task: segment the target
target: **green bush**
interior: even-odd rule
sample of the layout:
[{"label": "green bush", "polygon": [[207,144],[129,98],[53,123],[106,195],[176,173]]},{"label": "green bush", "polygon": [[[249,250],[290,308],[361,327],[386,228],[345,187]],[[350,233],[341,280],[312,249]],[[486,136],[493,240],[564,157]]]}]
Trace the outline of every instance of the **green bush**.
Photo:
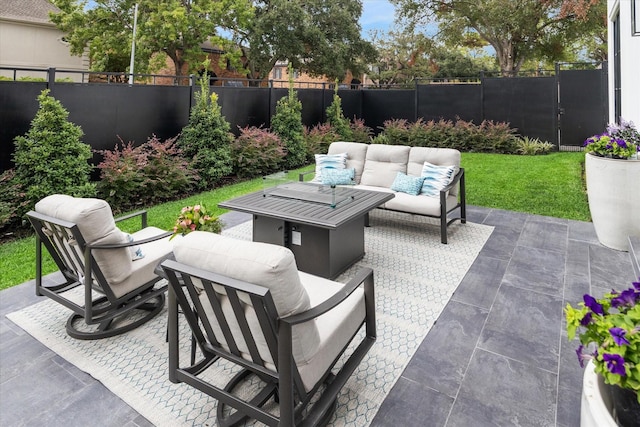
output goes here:
[{"label": "green bush", "polygon": [[314,162],[314,154],[326,154],[329,146],[332,142],[340,140],[340,136],[332,126],[328,123],[318,124],[309,129],[310,128],[305,128],[304,134],[304,138],[307,151],[307,158],[309,162]]},{"label": "green bush", "polygon": [[463,152],[475,152],[492,153],[515,154],[518,150],[516,130],[509,127],[507,123],[488,121],[484,121],[479,125],[459,119],[455,122],[448,120],[430,121],[426,122],[420,119],[412,123],[404,119],[384,121],[382,132],[371,141],[374,143],[383,144],[449,148],[453,148]]},{"label": "green bush", "polygon": [[27,211],[28,203],[25,198],[25,192],[22,186],[14,179],[15,173],[15,169],[10,169],[0,174],[0,188],[3,188],[0,192],[0,232],[5,232],[12,233],[15,228],[21,228],[22,214]]},{"label": "green bush", "polygon": [[178,141],[178,146],[182,151],[184,157],[190,160],[191,167],[197,171],[200,177],[197,188],[204,190],[212,188],[225,177],[233,173],[233,159],[231,155],[231,146],[234,138],[230,130],[230,125],[222,115],[220,107],[217,103],[217,97],[215,93],[209,95],[209,79],[206,73],[200,80],[201,91],[195,95],[195,104],[190,113],[189,123],[183,129]]},{"label": "green bush", "polygon": [[268,130],[255,127],[247,127],[241,129],[241,133],[232,145],[232,151],[235,163],[234,166],[239,177],[254,177],[268,174],[277,171],[280,166],[283,162],[286,152],[283,144],[278,136]]},{"label": "green bush", "polygon": [[548,142],[544,142],[537,138],[530,138],[525,136],[517,140],[518,153],[524,155],[542,155],[547,154],[554,150],[554,145]]},{"label": "green bush", "polygon": [[305,164],[307,156],[306,148],[304,138],[304,128],[302,122],[302,105],[297,97],[297,93],[293,88],[293,72],[290,64],[289,75],[289,85],[288,96],[279,99],[276,105],[276,111],[271,120],[271,130],[279,136],[285,146],[287,153],[285,160],[285,168],[292,169]]},{"label": "green bush", "polygon": [[366,126],[363,119],[355,119],[350,125],[352,137],[350,141],[364,143],[370,143],[373,135],[373,131],[370,127]]},{"label": "green bush", "polygon": [[327,121],[334,129],[340,137],[341,141],[352,141],[353,136],[350,121],[344,117],[341,105],[341,99],[338,94],[338,85],[336,80],[333,98],[332,102],[326,110]]},{"label": "green bush", "polygon": [[82,142],[83,131],[79,126],[67,121],[68,113],[59,101],[48,95],[50,90],[44,89],[38,97],[39,107],[27,133],[14,139],[15,147],[13,158],[15,165],[14,185],[24,189],[25,205],[19,209],[19,216],[24,215],[28,210],[33,208],[36,202],[49,195],[59,193],[82,197],[95,196],[95,186],[89,180],[92,167],[89,163],[92,153],[90,146]]},{"label": "green bush", "polygon": [[178,196],[192,194],[196,188],[198,176],[196,172],[192,170],[187,160],[182,157],[180,151],[176,146],[176,137],[161,141],[154,135],[144,144],[134,148],[132,141],[126,144],[121,140],[120,147],[116,144],[114,150],[99,151],[104,157],[102,162],[98,165],[101,180],[98,184],[99,196],[108,201],[114,211],[119,212],[155,203],[174,199]]}]

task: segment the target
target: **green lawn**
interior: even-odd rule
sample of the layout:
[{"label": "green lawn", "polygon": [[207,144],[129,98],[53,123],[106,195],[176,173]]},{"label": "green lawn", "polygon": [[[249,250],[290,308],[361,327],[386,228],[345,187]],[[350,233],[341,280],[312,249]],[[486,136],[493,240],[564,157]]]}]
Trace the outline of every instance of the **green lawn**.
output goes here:
[{"label": "green lawn", "polygon": [[[570,219],[589,221],[590,218],[582,176],[584,153],[555,153],[543,156],[524,156],[474,153],[462,153],[462,164],[465,169],[467,196],[467,204]],[[147,208],[149,224],[167,230],[171,229],[182,206],[203,203],[217,215],[226,212],[216,206],[220,202],[262,188],[262,179],[255,179],[250,181],[234,184],[184,199]],[[35,237],[0,245],[0,290],[34,279],[35,274]],[[119,225],[124,231],[135,231],[140,224],[135,219]],[[57,268],[48,258],[43,267],[45,273],[53,272]],[[297,179],[297,171],[293,171],[290,178]],[[311,165],[303,170],[314,169]]]}]

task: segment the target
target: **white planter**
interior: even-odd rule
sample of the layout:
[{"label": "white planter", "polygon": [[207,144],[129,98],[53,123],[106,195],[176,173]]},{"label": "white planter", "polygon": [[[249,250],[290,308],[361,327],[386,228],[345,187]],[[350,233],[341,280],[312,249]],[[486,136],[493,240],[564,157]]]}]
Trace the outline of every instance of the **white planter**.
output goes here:
[{"label": "white planter", "polygon": [[583,378],[583,384],[581,406],[580,427],[618,427],[611,414],[612,407],[610,399],[603,386],[605,382],[594,371],[594,365],[590,361],[586,366]]},{"label": "white planter", "polygon": [[628,251],[628,236],[640,236],[640,160],[623,160],[599,157],[588,153],[585,160],[585,170],[589,207],[597,236],[601,244],[610,248],[622,251]]}]

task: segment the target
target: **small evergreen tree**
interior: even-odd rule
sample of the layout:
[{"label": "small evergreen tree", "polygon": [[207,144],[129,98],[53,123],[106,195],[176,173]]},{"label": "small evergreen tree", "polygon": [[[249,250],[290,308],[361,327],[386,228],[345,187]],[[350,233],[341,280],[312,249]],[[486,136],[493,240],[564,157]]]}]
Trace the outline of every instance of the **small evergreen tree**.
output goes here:
[{"label": "small evergreen tree", "polygon": [[[49,95],[49,89],[44,89],[38,97],[39,107],[27,133],[14,139],[15,149],[13,157],[15,164],[14,183],[25,190],[24,195],[28,202],[27,209],[32,209],[37,201],[51,194],[60,193],[81,197],[95,196],[95,185],[89,181],[92,168],[89,161],[92,157],[92,151],[89,145],[82,142],[83,131],[80,127],[68,121],[68,112],[59,101]],[[23,209],[21,216],[27,211]]]},{"label": "small evergreen tree", "polygon": [[195,94],[195,104],[191,111],[189,122],[183,129],[177,144],[182,152],[183,156],[190,160],[190,166],[201,176],[198,185],[202,190],[212,188],[224,177],[230,175],[233,171],[233,161],[231,153],[231,145],[234,139],[233,135],[230,131],[230,125],[222,115],[220,107],[217,102],[217,94],[213,93],[209,96],[209,78],[206,71],[200,79],[200,92]]},{"label": "small evergreen tree", "polygon": [[333,98],[332,102],[326,110],[327,121],[335,131],[339,134],[343,141],[351,141],[353,136],[350,122],[343,114],[341,103],[341,99],[338,95],[338,81],[336,81]]},{"label": "small evergreen tree", "polygon": [[285,168],[294,168],[305,164],[306,158],[306,148],[304,138],[304,128],[302,122],[302,104],[297,97],[296,91],[294,91],[293,72],[291,64],[289,64],[289,87],[288,96],[280,99],[276,105],[276,112],[271,120],[271,130],[280,137],[285,146],[287,153],[285,160]]}]

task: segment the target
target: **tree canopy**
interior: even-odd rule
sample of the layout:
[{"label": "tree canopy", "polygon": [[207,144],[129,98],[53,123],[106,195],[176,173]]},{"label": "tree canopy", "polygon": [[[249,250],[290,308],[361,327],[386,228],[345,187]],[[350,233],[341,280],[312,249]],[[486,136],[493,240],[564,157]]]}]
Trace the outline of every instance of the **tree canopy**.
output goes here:
[{"label": "tree canopy", "polygon": [[324,75],[332,79],[343,78],[347,69],[357,72],[369,61],[375,57],[375,48],[360,36],[359,18],[362,12],[362,1],[342,0],[153,0],[96,0],[91,8],[87,8],[85,0],[52,0],[61,12],[52,14],[51,19],[67,36],[73,54],[82,54],[88,47],[93,71],[125,71],[130,59],[135,3],[139,4],[136,37],[135,68],[137,72],[148,72],[154,54],[161,62],[168,56],[174,63],[176,76],[194,72],[206,56],[200,46],[206,41],[224,51],[223,60],[231,60],[236,69],[242,64],[251,78],[264,79],[277,61],[288,61],[296,68],[314,75]]},{"label": "tree canopy", "polygon": [[[134,19],[134,7],[137,2],[139,6],[136,33],[136,43],[135,66],[137,72],[145,72],[149,70],[151,58],[155,54],[166,54],[174,63],[176,75],[182,75],[186,72],[195,71],[205,58],[205,54],[200,47],[203,42],[210,41],[212,45],[224,48],[230,46],[230,41],[221,35],[221,31],[245,25],[252,12],[251,1],[244,0],[95,0],[92,8],[87,9],[85,0],[52,0],[61,12],[51,14],[51,20],[60,29],[65,32],[73,54],[80,54],[88,47],[92,70],[101,71],[122,71],[110,67],[126,65],[130,56]],[[185,71],[185,64],[189,64],[189,69]]]},{"label": "tree canopy", "polygon": [[344,0],[260,0],[254,2],[254,13],[246,28],[238,27],[234,34],[234,38],[241,47],[248,61],[246,65],[252,78],[260,79],[265,78],[277,61],[288,61],[295,68],[316,76],[323,75],[331,79],[342,79],[347,69],[356,74],[376,55],[375,47],[361,38],[359,20],[362,13],[362,1]]},{"label": "tree canopy", "polygon": [[503,75],[508,76],[516,75],[525,61],[529,59],[539,59],[552,62],[562,60],[567,51],[579,41],[596,37],[606,30],[606,2],[595,0],[392,0],[399,8],[400,16],[412,27],[438,22],[438,37],[450,44],[463,45],[468,42],[470,37],[478,36],[494,48],[496,57]]}]

